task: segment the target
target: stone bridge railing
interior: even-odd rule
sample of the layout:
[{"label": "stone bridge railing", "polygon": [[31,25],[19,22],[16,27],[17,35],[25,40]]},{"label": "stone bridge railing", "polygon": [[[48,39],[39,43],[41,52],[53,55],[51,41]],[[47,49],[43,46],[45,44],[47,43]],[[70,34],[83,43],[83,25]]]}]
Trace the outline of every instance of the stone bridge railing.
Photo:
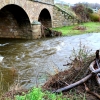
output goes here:
[{"label": "stone bridge railing", "polygon": [[54,15],[53,22],[53,26],[56,27],[66,26],[74,24],[81,22],[78,18],[69,13],[61,8],[55,5],[54,4],[54,8],[53,15]]},{"label": "stone bridge railing", "polygon": [[[56,6],[58,10],[61,11],[64,16],[65,19],[69,20],[70,19],[78,21],[78,19],[74,16],[71,14],[70,14],[66,11],[55,5],[55,8]],[[74,22],[73,23],[74,25]]]},{"label": "stone bridge railing", "polygon": [[54,0],[31,0],[29,1],[37,2],[49,5],[54,5]]}]

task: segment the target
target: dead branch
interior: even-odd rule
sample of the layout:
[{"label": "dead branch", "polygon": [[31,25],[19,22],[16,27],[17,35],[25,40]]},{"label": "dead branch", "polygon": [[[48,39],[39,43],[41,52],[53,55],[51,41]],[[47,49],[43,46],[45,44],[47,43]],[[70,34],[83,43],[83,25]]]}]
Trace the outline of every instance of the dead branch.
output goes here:
[{"label": "dead branch", "polygon": [[100,68],[99,63],[99,59],[100,61],[99,56],[99,50],[96,50],[96,58],[95,62],[97,66],[97,68]]},{"label": "dead branch", "polygon": [[[100,68],[100,63],[99,50],[96,50],[96,54],[95,52],[96,56],[95,60],[91,63],[89,67],[90,71],[92,71],[92,72],[99,68]],[[100,87],[100,73],[99,73],[95,76],[98,84]]]},{"label": "dead branch", "polygon": [[42,37],[48,37],[61,36],[62,34],[62,32],[55,31],[49,28],[44,26],[45,25],[41,25],[41,29]]},{"label": "dead branch", "polygon": [[91,91],[90,90],[84,82],[86,92],[90,94],[91,94],[99,99],[100,99],[100,95]]},{"label": "dead branch", "polygon": [[91,78],[92,74],[93,73],[90,74],[84,78],[74,83],[67,86],[63,88],[61,88],[55,91],[52,92],[57,93],[58,93],[70,90],[71,89],[85,82],[89,79]]},{"label": "dead branch", "polygon": [[81,84],[82,84],[88,80],[92,77],[92,75],[96,74],[100,72],[100,68],[96,70],[95,70],[88,75],[82,79],[74,83],[67,86],[54,91],[52,92],[54,93],[58,93],[62,92],[67,91]]}]

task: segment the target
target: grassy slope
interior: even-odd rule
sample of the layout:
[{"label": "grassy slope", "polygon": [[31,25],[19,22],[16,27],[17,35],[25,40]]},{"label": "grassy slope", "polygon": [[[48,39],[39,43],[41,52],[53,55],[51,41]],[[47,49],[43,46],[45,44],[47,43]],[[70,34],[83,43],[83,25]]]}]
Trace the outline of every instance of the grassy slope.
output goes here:
[{"label": "grassy slope", "polygon": [[62,9],[71,15],[76,17],[76,15],[74,11],[67,5],[56,4],[56,6]]},{"label": "grassy slope", "polygon": [[74,30],[72,29],[76,26],[80,26],[78,25],[67,26],[63,27],[53,28],[53,30],[55,30],[59,31],[63,33],[63,35],[67,35],[68,36],[81,34],[86,33],[91,33],[95,32],[96,33],[100,32],[100,22],[89,22],[85,23],[79,24],[85,26],[86,28],[86,30]]}]

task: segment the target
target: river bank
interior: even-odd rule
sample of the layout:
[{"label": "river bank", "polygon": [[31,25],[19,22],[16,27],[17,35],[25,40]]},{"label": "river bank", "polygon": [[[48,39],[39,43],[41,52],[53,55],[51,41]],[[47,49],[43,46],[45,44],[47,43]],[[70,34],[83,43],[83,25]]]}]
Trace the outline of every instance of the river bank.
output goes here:
[{"label": "river bank", "polygon": [[[78,100],[99,100],[98,98],[93,95],[87,93],[85,88],[84,84],[82,84],[72,89],[70,90],[72,91],[66,91],[62,93],[64,94],[57,95],[51,92],[53,91],[66,86],[79,80],[83,78],[90,73],[89,70],[89,65],[95,58],[95,56],[91,55],[93,56],[88,56],[88,55],[84,57],[83,56],[82,51],[79,57],[78,55],[77,58],[76,58],[71,62],[73,63],[68,63],[65,65],[70,65],[71,68],[68,70],[61,71],[50,77],[44,85],[41,86],[43,87],[34,88],[30,90],[26,91],[28,90],[15,90],[7,92],[4,96],[3,94],[3,98],[13,98],[15,100],[43,100],[41,99],[48,100],[46,99],[51,100],[75,100],[73,99]],[[98,89],[97,84],[94,80],[94,78],[92,78],[88,81],[84,83],[89,87],[89,89],[96,92],[97,93],[99,93],[99,87]],[[83,58],[83,59],[81,58],[82,56]],[[49,92],[46,91],[48,90]],[[6,99],[1,99],[4,100]],[[82,60],[79,60],[80,59]]]},{"label": "river bank", "polygon": [[[65,64],[70,61],[69,57],[75,55],[74,50],[75,52],[76,50],[76,55],[80,48],[85,48],[83,49],[88,50],[90,55],[95,53],[96,49],[100,49],[99,43],[100,44],[99,40],[100,38],[100,33],[90,33],[88,34],[78,35],[74,36],[64,37],[50,38],[42,40],[28,41],[17,41],[19,40],[4,41],[0,42],[1,43],[0,48],[0,53],[2,57],[4,57],[2,62],[0,65],[0,66],[5,68],[7,70],[13,66],[18,71],[19,79],[20,84],[27,89],[31,89],[37,81],[35,80],[38,80],[38,84],[40,81],[40,85],[42,85],[49,79],[45,76],[49,74],[50,76],[55,74],[57,72],[63,71],[69,68],[68,66],[63,66],[63,64]],[[18,82],[16,77],[13,81]],[[6,77],[4,77],[5,82],[6,81]],[[50,72],[46,74],[43,74],[47,72]],[[7,76],[8,77],[7,79],[11,77],[9,76],[10,77]],[[3,74],[4,76],[6,75],[4,74]],[[38,77],[36,76],[39,75]],[[41,66],[43,67],[40,67]]]},{"label": "river bank", "polygon": [[62,27],[61,27],[56,28],[52,29],[60,32],[62,32],[63,37],[64,36],[68,36],[79,35],[87,33],[99,33],[100,31],[100,22],[85,22],[87,23],[82,23],[74,25]]}]

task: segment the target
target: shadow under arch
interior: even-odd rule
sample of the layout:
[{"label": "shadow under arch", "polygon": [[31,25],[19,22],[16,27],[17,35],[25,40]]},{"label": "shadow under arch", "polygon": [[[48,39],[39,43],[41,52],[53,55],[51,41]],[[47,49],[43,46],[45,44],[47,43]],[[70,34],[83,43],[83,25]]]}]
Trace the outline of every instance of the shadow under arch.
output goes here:
[{"label": "shadow under arch", "polygon": [[38,20],[38,21],[42,23],[43,26],[44,24],[44,26],[49,28],[52,27],[52,23],[51,16],[49,12],[45,7],[40,13]]},{"label": "shadow under arch", "polygon": [[17,5],[13,4],[11,4],[4,6],[0,11],[0,34],[1,32],[0,37],[7,38],[30,38],[32,37],[31,24],[29,18],[27,14],[24,10],[24,9]]}]

